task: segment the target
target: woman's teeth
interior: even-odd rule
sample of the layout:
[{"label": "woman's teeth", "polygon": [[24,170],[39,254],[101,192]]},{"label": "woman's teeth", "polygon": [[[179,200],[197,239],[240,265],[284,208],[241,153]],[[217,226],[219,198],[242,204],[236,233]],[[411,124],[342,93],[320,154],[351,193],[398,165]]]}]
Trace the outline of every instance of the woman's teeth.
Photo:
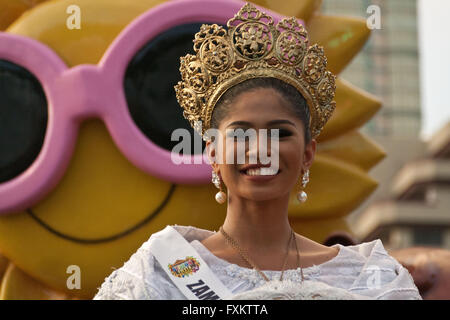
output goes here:
[{"label": "woman's teeth", "polygon": [[272,168],[266,167],[261,167],[259,168],[255,168],[249,169],[245,171],[245,174],[250,176],[267,175],[276,175],[278,172],[279,171]]}]

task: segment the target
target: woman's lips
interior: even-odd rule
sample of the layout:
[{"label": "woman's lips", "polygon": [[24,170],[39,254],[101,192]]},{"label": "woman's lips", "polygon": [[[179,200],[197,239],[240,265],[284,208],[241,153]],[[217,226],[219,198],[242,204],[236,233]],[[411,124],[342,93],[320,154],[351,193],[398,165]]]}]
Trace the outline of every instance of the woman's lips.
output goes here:
[{"label": "woman's lips", "polygon": [[[253,169],[248,170],[253,172],[253,175],[249,175],[247,170],[244,170],[240,171],[240,173],[244,178],[249,180],[252,181],[266,181],[271,180],[278,176],[280,174],[281,170],[278,169],[277,173],[275,174],[268,174],[270,173],[266,171],[258,174]],[[268,170],[265,168],[260,168],[263,170]]]}]

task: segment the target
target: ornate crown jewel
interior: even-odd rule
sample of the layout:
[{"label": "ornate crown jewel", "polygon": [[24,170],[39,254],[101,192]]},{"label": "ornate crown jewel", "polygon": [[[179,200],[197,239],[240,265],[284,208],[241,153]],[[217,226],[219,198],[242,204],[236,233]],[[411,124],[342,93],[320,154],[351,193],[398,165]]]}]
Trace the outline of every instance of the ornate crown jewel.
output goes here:
[{"label": "ornate crown jewel", "polygon": [[182,79],[175,87],[176,95],[178,102],[184,110],[183,115],[197,132],[207,141],[205,133],[209,128],[214,107],[222,95],[230,88],[248,79],[264,77],[277,78],[295,87],[306,99],[310,112],[310,127],[312,139],[317,137],[335,109],[334,97],[336,88],[334,75],[326,69],[327,61],[322,48],[316,44],[308,46],[308,33],[295,17],[282,19],[275,27],[272,18],[248,3],[227,23],[228,30],[216,24],[203,25],[193,41],[196,55],[189,54],[180,58],[181,63],[180,70]]}]

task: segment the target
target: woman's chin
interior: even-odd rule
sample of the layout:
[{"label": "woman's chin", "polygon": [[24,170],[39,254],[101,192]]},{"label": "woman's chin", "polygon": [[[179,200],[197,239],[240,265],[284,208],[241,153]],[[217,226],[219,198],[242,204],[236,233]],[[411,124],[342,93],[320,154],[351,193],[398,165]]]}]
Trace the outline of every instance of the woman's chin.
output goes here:
[{"label": "woman's chin", "polygon": [[242,198],[244,198],[251,201],[264,201],[273,200],[278,198],[282,196],[281,192],[280,194],[280,189],[271,188],[267,188],[267,190],[246,190],[248,191],[242,193]]}]

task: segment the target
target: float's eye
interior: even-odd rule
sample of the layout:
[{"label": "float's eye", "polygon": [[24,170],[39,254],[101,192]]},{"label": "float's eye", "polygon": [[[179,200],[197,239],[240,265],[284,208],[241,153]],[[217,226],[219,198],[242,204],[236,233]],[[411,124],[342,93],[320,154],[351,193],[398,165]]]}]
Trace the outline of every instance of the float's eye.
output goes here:
[{"label": "float's eye", "polygon": [[47,126],[48,113],[47,110],[47,101],[42,86],[34,75],[22,67],[9,61],[0,59],[0,183],[10,180],[19,175],[31,165],[38,155],[42,147]]},{"label": "float's eye", "polygon": [[[129,111],[135,123],[139,128],[152,142],[165,149],[171,151],[180,141],[171,141],[172,132],[177,129],[182,128],[189,130],[191,138],[196,134],[182,114],[182,110],[176,99],[174,87],[181,79],[179,70],[180,64],[180,57],[188,53],[195,54],[192,40],[203,23],[193,23],[176,26],[166,31],[150,41],[134,56],[127,68],[124,81],[124,87]],[[195,154],[193,139],[191,139],[192,143],[191,154]],[[206,145],[202,140],[202,151]]]}]

